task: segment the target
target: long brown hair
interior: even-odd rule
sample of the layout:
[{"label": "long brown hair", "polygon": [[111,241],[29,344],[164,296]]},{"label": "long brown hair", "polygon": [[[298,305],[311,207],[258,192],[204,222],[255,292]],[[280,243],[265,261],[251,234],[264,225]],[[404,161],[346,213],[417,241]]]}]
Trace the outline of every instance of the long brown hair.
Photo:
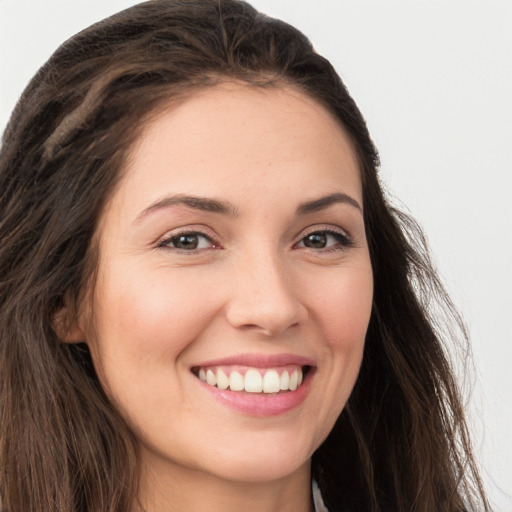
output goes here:
[{"label": "long brown hair", "polygon": [[363,185],[365,221],[375,282],[374,301],[361,372],[351,397],[330,435],[313,456],[313,471],[330,511],[460,512],[464,510],[488,509],[471,450],[460,397],[446,353],[446,343],[467,342],[464,328],[437,278],[416,223],[389,205],[378,180],[378,156],[359,110],[329,62],[315,52],[307,38],[291,26],[258,13],[245,2],[234,0],[151,0],[120,13],[85,30],[60,47],[29,84],[15,110],[4,135],[0,158],[0,490],[5,511],[127,512],[132,507],[137,493],[138,459],[136,442],[129,428],[101,390],[86,345],[62,343],[54,329],[56,316],[66,303],[78,309],[82,292],[94,279],[96,249],[94,235],[103,206],[121,177],[123,165],[144,121],[163,105],[225,80],[239,80],[262,88],[290,84],[318,101],[336,116],[350,135],[358,154]]}]

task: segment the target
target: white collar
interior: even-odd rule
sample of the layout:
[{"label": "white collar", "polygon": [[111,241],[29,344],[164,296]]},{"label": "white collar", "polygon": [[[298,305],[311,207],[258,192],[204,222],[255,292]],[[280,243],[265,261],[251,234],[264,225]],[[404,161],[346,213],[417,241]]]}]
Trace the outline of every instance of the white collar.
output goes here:
[{"label": "white collar", "polygon": [[329,512],[323,501],[322,495],[317,483],[313,478],[312,483],[312,494],[313,498],[314,510],[316,512]]}]

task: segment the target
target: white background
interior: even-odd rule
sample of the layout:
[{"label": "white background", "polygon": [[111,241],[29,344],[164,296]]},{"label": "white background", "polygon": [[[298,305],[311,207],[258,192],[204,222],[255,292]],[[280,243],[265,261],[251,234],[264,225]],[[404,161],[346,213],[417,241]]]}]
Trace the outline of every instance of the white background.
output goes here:
[{"label": "white background", "polygon": [[[382,159],[382,176],[392,195],[404,203],[425,228],[441,275],[472,331],[475,370],[469,410],[476,451],[483,466],[486,486],[497,511],[512,512],[512,300],[512,0],[253,0],[253,6],[293,24],[309,35],[318,50],[332,61],[365,115]],[[130,0],[0,0],[0,132],[27,81],[60,43],[87,25],[138,1]]]}]

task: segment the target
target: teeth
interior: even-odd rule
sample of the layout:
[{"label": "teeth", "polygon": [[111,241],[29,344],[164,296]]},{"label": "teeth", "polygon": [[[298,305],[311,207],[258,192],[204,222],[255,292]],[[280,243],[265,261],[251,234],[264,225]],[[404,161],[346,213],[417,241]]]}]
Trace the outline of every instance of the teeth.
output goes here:
[{"label": "teeth", "polygon": [[290,376],[289,389],[293,391],[297,389],[298,385],[298,374],[296,370],[292,372],[292,373]]},{"label": "teeth", "polygon": [[233,371],[230,375],[230,386],[229,386],[232,391],[240,391],[244,390],[244,377],[239,372],[235,371]]},{"label": "teeth", "polygon": [[289,375],[288,371],[284,371],[281,375],[280,382],[280,389],[283,390],[288,390],[289,388]]},{"label": "teeth", "polygon": [[230,381],[226,374],[220,369],[217,372],[217,387],[220,389],[226,389],[229,387]]},{"label": "teeth", "polygon": [[251,393],[261,393],[263,390],[263,380],[261,374],[256,370],[251,369],[246,372],[245,377],[245,391]]},{"label": "teeth", "polygon": [[266,393],[276,393],[280,391],[280,379],[279,375],[276,370],[270,370],[265,373],[263,380],[263,391]]},{"label": "teeth", "polygon": [[215,374],[212,370],[208,370],[206,373],[206,381],[209,385],[214,386],[217,384],[217,378]]},{"label": "teeth", "polygon": [[282,391],[294,391],[301,385],[303,378],[303,373],[302,369],[296,369],[292,371],[285,370],[280,373],[277,369],[272,369],[262,370],[254,368],[247,369],[245,375],[235,370],[227,372],[221,368],[215,368],[213,367],[208,369],[200,368],[198,374],[199,379],[222,390],[230,389],[232,391],[244,391],[248,393],[266,393],[270,394]]}]

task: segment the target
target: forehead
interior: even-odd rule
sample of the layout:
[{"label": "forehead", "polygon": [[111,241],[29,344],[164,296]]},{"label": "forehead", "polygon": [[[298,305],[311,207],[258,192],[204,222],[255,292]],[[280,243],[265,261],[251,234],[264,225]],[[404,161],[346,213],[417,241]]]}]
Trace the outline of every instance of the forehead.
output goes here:
[{"label": "forehead", "polygon": [[340,122],[321,104],[294,88],[286,86],[264,88],[229,82],[199,91],[180,103],[165,106],[147,123],[133,147],[121,183],[120,195],[134,208],[139,208],[159,194],[174,193],[209,196],[213,195],[232,196],[236,204],[238,195],[243,194],[248,198],[259,192],[266,196],[273,190],[279,189],[281,195],[293,189],[310,191],[312,195],[325,193],[341,185],[345,192],[361,197],[362,193],[357,157],[351,141]]}]

